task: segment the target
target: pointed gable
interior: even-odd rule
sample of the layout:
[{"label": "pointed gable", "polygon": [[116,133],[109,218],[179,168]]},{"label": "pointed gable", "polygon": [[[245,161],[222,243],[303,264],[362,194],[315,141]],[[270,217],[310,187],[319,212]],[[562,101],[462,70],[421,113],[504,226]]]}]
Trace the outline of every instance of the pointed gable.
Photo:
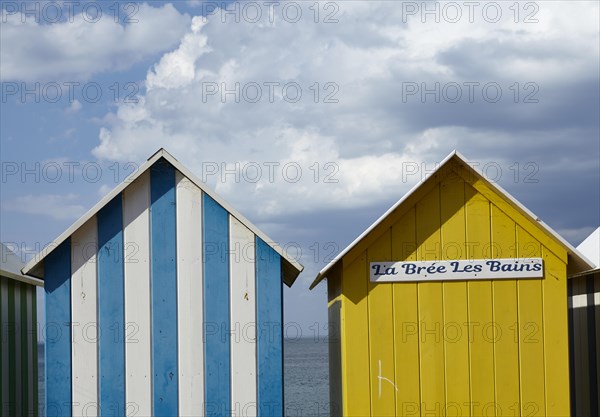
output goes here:
[{"label": "pointed gable", "polygon": [[[489,181],[475,170],[460,153],[453,151],[440,164],[436,170],[416,185],[320,271],[310,287],[312,290],[339,263],[349,264],[405,214],[416,208],[420,211],[429,210],[432,215],[444,215],[442,204],[466,206],[471,201],[482,201],[489,209],[509,217],[514,225],[524,232],[533,236],[560,257],[566,265],[568,260],[569,273],[590,269],[591,262],[556,232],[520,203],[500,186]],[[440,198],[440,189],[459,189],[464,195],[463,201],[455,201],[452,197],[441,203]],[[425,234],[434,233],[441,225],[434,222],[428,222],[423,227],[431,229],[421,231]],[[460,247],[468,252],[468,236],[465,236],[465,241],[460,243]],[[442,224],[449,218],[441,218]]]},{"label": "pointed gable", "polygon": [[244,217],[208,188],[162,148],[127,179],[107,195],[26,266],[23,272],[44,279],[46,322],[49,333],[46,337],[46,414],[79,415],[110,409],[116,415],[126,415],[133,406],[139,415],[193,415],[222,416],[243,405],[253,410],[272,410],[279,415],[283,413],[283,283],[291,286],[303,267]]},{"label": "pointed gable", "polygon": [[76,221],[64,232],[30,261],[23,269],[23,274],[42,279],[44,278],[45,258],[63,242],[72,235],[106,206],[117,196],[122,193],[137,179],[162,160],[171,165],[192,183],[213,199],[229,213],[264,241],[283,258],[283,280],[287,286],[291,286],[303,268],[296,260],[288,255],[283,249],[236,210],[173,157],[165,149],[161,148],[156,152],[137,170],[111,191],[93,207]]},{"label": "pointed gable", "polygon": [[[433,414],[478,415],[516,410],[525,414],[534,403],[538,415],[569,415],[569,353],[567,305],[567,273],[589,269],[591,263],[555,232],[501,188],[479,175],[459,153],[453,151],[437,169],[415,187],[345,249],[319,273],[311,288],[327,277],[330,342],[330,402],[339,415],[401,416]],[[530,264],[535,274],[523,273]],[[493,269],[502,264],[501,273]]]}]

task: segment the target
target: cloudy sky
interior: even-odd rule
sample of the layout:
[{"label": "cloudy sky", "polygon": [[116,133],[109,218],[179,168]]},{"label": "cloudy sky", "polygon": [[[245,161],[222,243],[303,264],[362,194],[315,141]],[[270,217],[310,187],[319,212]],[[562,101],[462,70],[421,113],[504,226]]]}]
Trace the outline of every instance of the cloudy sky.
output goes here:
[{"label": "cloudy sky", "polygon": [[456,148],[490,179],[496,181],[575,246],[600,224],[599,2],[491,2],[297,1],[232,3],[192,1],[133,3],[129,2],[2,2],[0,69],[2,88],[0,131],[2,164],[0,238],[30,252],[52,240],[161,146],[168,150],[306,266],[294,288],[286,291],[286,321],[300,323],[307,337],[325,329],[326,315],[325,285],[310,293],[307,286],[321,268],[450,152]]}]

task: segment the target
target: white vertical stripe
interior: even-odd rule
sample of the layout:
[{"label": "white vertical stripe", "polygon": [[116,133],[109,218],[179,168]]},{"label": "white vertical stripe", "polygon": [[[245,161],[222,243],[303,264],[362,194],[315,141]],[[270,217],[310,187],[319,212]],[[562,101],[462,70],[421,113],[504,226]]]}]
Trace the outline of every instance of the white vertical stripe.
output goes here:
[{"label": "white vertical stripe", "polygon": [[576,308],[585,307],[587,306],[587,294],[578,294],[580,295],[575,295],[571,297],[572,299],[572,308]]},{"label": "white vertical stripe", "polygon": [[204,379],[203,314],[203,267],[202,244],[202,191],[187,178],[177,171],[176,173],[177,243],[178,338],[179,400],[179,416],[197,416],[204,415]]},{"label": "white vertical stripe", "polygon": [[[34,349],[34,343],[36,343],[36,339],[34,322],[36,319],[33,315],[32,309],[33,307],[33,299],[36,293],[36,287],[32,285],[27,285],[27,339],[28,347],[27,345],[28,365],[28,388],[29,392],[28,401],[28,411],[25,415],[29,415],[33,412],[34,398],[34,376],[33,367],[38,365],[37,359],[34,359],[33,355]],[[35,381],[36,385],[37,381]]]},{"label": "white vertical stripe", "polygon": [[97,347],[98,338],[97,323],[97,236],[97,225],[95,215],[71,236],[71,266],[72,270],[71,283],[72,325],[72,374],[73,416],[85,416],[92,412],[96,412],[98,402]]},{"label": "white vertical stripe", "polygon": [[[589,294],[588,293],[584,293],[582,294],[575,295],[571,297],[572,305],[571,309],[572,308],[578,308],[587,307],[589,303],[588,302],[588,298]],[[597,293],[593,293],[593,300],[594,305],[600,305],[600,292],[595,292]]]},{"label": "white vertical stripe", "polygon": [[230,215],[230,298],[231,320],[231,396],[232,415],[241,416],[256,416],[256,318],[255,305],[256,301],[255,282],[255,247],[254,234],[246,227]]},{"label": "white vertical stripe", "polygon": [[9,365],[8,356],[9,347],[8,342],[8,326],[7,328],[8,320],[8,291],[7,278],[0,278],[0,292],[2,311],[2,322],[0,328],[2,332],[2,349],[0,349],[2,364],[2,371],[0,388],[2,391],[2,396],[4,404],[2,404],[3,408],[8,402],[9,391],[8,370]]},{"label": "white vertical stripe", "polygon": [[15,334],[15,360],[16,364],[15,369],[15,398],[16,404],[15,411],[17,416],[22,415],[22,359],[21,332],[25,329],[21,329],[21,283],[15,280],[14,287],[14,306],[15,328],[14,326]]},{"label": "white vertical stripe", "polygon": [[151,346],[150,277],[150,234],[149,217],[150,195],[149,172],[145,172],[123,191],[124,263],[125,319],[126,323],[125,336],[125,347],[126,351],[125,362],[126,378],[125,382],[126,398],[126,415],[151,416],[152,399]]}]

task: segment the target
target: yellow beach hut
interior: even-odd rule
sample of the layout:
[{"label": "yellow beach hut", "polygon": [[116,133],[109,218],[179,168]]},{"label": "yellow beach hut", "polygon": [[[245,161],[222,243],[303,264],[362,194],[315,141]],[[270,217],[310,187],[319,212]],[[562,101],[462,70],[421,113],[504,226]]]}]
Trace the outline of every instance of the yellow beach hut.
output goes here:
[{"label": "yellow beach hut", "polygon": [[567,276],[592,268],[591,262],[503,189],[489,181],[472,168],[465,158],[455,150],[434,171],[377,220],[318,274],[310,288],[327,279],[330,338],[330,396],[332,415],[359,416],[564,416],[570,415]]}]

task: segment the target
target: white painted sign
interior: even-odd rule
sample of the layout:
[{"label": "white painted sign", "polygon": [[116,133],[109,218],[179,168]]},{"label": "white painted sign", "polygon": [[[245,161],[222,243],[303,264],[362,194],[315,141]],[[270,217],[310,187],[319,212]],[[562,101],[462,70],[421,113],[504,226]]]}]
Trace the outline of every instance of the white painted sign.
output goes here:
[{"label": "white painted sign", "polygon": [[507,259],[469,260],[387,262],[370,262],[370,282],[399,282],[422,281],[470,280],[506,279],[525,278],[543,278],[543,262],[541,258],[511,258]]}]

